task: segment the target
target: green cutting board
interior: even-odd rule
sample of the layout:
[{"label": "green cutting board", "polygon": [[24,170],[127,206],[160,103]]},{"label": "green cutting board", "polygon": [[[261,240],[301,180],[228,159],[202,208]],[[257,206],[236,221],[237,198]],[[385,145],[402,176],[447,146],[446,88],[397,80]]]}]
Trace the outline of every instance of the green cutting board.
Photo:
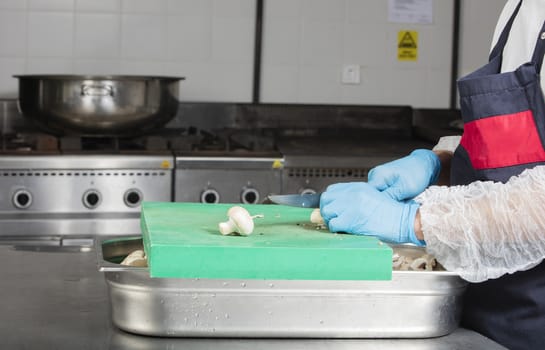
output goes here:
[{"label": "green cutting board", "polygon": [[219,204],[147,202],[142,204],[141,219],[144,247],[148,260],[151,277],[221,279],[325,280],[390,280],[392,272],[392,251],[390,247],[373,237],[331,233],[325,229],[319,229],[309,221],[312,209],[291,207],[279,205],[243,205],[251,215],[263,214],[263,218],[254,218],[255,228],[250,236],[224,235],[219,234],[218,224],[227,220],[227,210],[236,204]]}]

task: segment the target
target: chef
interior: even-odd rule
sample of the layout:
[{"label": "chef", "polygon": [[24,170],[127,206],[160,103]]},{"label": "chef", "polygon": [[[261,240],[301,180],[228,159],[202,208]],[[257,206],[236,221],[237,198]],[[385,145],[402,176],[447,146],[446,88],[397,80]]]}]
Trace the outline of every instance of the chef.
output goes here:
[{"label": "chef", "polygon": [[[511,349],[540,349],[545,342],[545,253],[545,111],[543,62],[545,51],[545,0],[508,0],[497,23],[488,64],[458,81],[461,111],[464,122],[464,132],[461,139],[442,138],[433,151],[420,149],[403,158],[378,166],[370,171],[367,183],[332,184],[321,197],[321,214],[331,231],[378,236],[382,240],[394,243],[411,243],[425,247],[444,266],[470,282],[465,299],[462,325],[475,330]],[[442,179],[450,166],[450,186],[428,186],[437,184]]]}]

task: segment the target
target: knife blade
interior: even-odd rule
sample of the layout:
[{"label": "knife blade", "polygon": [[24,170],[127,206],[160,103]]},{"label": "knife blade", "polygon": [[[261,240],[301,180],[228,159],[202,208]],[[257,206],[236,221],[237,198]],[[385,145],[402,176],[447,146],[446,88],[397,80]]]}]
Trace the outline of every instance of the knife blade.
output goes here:
[{"label": "knife blade", "polygon": [[299,207],[314,208],[319,208],[320,202],[321,193],[315,193],[311,194],[299,194],[277,195],[269,195],[268,198],[270,201],[276,204],[291,206]]}]

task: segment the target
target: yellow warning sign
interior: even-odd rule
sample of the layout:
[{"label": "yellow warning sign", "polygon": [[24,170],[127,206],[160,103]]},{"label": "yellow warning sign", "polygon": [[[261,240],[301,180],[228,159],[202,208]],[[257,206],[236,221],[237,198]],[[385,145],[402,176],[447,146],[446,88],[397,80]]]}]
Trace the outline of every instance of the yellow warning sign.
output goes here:
[{"label": "yellow warning sign", "polygon": [[275,159],[273,162],[272,167],[274,169],[282,169],[283,167],[283,160],[279,159]]},{"label": "yellow warning sign", "polygon": [[418,31],[409,31],[406,30],[398,32],[398,61],[416,61],[418,56]]}]

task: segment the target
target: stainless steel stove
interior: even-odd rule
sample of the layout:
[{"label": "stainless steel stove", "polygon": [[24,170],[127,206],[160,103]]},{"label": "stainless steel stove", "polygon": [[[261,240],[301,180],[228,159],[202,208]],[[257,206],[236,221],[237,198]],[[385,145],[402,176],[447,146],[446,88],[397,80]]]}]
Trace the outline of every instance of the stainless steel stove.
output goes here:
[{"label": "stainless steel stove", "polygon": [[366,181],[368,173],[373,167],[406,155],[415,148],[430,147],[424,142],[406,138],[402,138],[393,140],[386,137],[368,135],[357,138],[352,137],[338,138],[325,137],[311,138],[294,138],[279,140],[279,148],[284,158],[284,165],[282,175],[282,193],[310,193],[323,192],[331,184],[342,182],[349,182]]},{"label": "stainless steel stove", "polygon": [[173,157],[169,154],[156,155],[102,154],[61,154],[34,155],[0,155],[0,227],[4,235],[17,236],[27,235],[31,232],[41,235],[86,235],[94,233],[109,234],[125,234],[129,232],[139,232],[139,208],[143,201],[172,201]]},{"label": "stainless steel stove", "polygon": [[282,173],[284,160],[282,154],[254,154],[245,156],[229,155],[218,156],[210,155],[206,156],[197,154],[193,155],[187,154],[176,154],[174,193],[175,191],[175,201],[180,202],[225,203],[235,203],[256,204],[260,203],[270,194],[277,194],[282,192]]}]

